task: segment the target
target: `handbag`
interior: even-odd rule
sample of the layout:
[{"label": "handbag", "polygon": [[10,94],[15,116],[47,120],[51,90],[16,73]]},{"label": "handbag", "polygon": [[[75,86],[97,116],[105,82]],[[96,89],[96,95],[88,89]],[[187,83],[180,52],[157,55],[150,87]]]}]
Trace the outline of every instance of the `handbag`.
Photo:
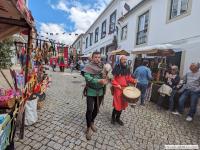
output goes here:
[{"label": "handbag", "polygon": [[171,96],[172,90],[173,89],[169,86],[165,84],[163,84],[158,90],[158,92],[162,95],[164,95]]}]

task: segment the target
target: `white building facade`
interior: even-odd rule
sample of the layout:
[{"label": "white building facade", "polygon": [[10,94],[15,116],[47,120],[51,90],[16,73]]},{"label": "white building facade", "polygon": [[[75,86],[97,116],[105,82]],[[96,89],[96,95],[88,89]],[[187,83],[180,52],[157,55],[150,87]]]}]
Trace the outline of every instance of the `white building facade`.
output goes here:
[{"label": "white building facade", "polygon": [[200,0],[143,0],[126,14],[118,21],[121,27],[119,31],[118,38],[118,48],[127,50],[130,52],[136,48],[140,47],[157,45],[160,44],[170,44],[174,45],[176,49],[180,49],[182,51],[181,62],[181,74],[184,74],[188,71],[190,63],[195,62],[200,62],[200,28],[199,30],[200,22],[199,16],[200,12]]},{"label": "white building facade", "polygon": [[99,51],[105,56],[110,52],[118,47],[117,44],[117,35],[120,27],[118,23],[118,19],[123,16],[127,12],[129,8],[131,8],[141,0],[112,0],[107,7],[94,22],[85,33],[83,45],[83,54],[87,54],[91,53],[95,51]]},{"label": "white building facade", "polygon": [[73,43],[71,46],[71,49],[75,49],[77,53],[78,54],[82,54],[83,52],[83,46],[84,38],[84,34],[80,34],[77,38]]}]

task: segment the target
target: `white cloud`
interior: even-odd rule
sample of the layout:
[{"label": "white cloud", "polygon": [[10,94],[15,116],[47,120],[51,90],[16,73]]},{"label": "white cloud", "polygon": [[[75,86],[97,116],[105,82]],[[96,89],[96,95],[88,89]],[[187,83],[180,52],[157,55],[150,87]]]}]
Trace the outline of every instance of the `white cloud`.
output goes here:
[{"label": "white cloud", "polygon": [[72,0],[67,0],[69,1],[63,0],[58,0],[60,1],[56,4],[55,5],[51,4],[51,6],[53,9],[57,9],[65,12],[68,13],[68,16],[72,23],[73,22],[75,25],[75,31],[73,32],[80,33],[84,33],[92,24],[95,20],[105,8],[106,6],[111,0],[97,0],[92,4],[81,4],[80,2]]},{"label": "white cloud", "polygon": [[52,4],[49,2],[51,7],[54,9],[58,9],[66,12],[69,12],[71,10],[67,7],[66,3],[68,2],[65,0],[60,0],[56,5]]},{"label": "white cloud", "polygon": [[[65,28],[64,24],[46,23],[40,23],[40,29],[41,33],[40,35],[44,36],[44,40],[47,36],[49,39],[53,39],[59,42],[64,43],[68,45],[72,44],[77,37],[76,35],[75,37],[76,32],[78,34],[84,33],[91,25],[100,14],[105,8],[106,6],[111,0],[97,0],[92,4],[81,4],[80,2],[73,0],[59,0],[58,3],[54,4],[51,3],[51,0],[49,0],[48,3],[51,7],[52,9],[64,11],[74,25],[74,31],[70,33],[66,32]],[[53,33],[53,36],[48,34],[45,33]],[[68,29],[73,27],[70,26],[66,27],[68,28]],[[58,35],[55,34],[58,33]]]},{"label": "white cloud", "polygon": [[[68,45],[72,44],[74,40],[75,40],[77,36],[76,37],[75,33],[67,33],[64,28],[64,25],[62,24],[46,23],[41,23],[40,26],[41,36],[45,36],[41,38],[46,39],[47,36],[49,38],[47,39],[52,39],[56,41],[57,42],[63,43]],[[50,35],[50,33],[53,33],[53,35]],[[55,34],[58,33],[58,35]],[[66,34],[63,34],[64,33]],[[69,35],[70,34],[72,35]]]}]

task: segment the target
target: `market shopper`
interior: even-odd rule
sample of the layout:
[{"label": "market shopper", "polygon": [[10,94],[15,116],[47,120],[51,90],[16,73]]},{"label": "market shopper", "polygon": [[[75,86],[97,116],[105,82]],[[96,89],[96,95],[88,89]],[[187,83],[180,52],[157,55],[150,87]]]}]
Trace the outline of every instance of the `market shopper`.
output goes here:
[{"label": "market shopper", "polygon": [[[180,81],[180,77],[178,71],[178,67],[174,65],[173,67],[172,65],[170,71],[166,73],[165,78],[165,84],[170,87],[172,91],[169,97],[169,111],[171,111],[171,113],[174,109],[174,97],[177,92],[178,88],[179,88],[178,86]],[[160,95],[158,101],[158,107],[160,110],[161,106],[161,105],[165,97],[166,95],[167,97],[167,95],[160,93]]]},{"label": "market shopper", "polygon": [[52,67],[54,72],[55,72],[56,64],[56,60],[54,58],[52,61]]},{"label": "market shopper", "polygon": [[80,71],[82,71],[84,67],[84,64],[82,60],[80,60]]},{"label": "market shopper", "polygon": [[118,123],[119,125],[123,126],[124,124],[120,118],[122,111],[126,109],[128,105],[128,102],[123,101],[122,97],[123,89],[129,85],[129,83],[135,84],[136,82],[136,80],[131,77],[130,69],[128,68],[126,62],[127,64],[127,59],[125,55],[121,55],[119,58],[119,64],[116,64],[112,72],[113,76],[114,76],[112,81],[112,85],[114,89],[113,92],[113,109],[111,121],[112,124]]},{"label": "market shopper", "polygon": [[190,109],[186,119],[186,121],[192,121],[194,116],[196,112],[198,101],[200,97],[200,70],[199,72],[200,64],[198,63],[192,63],[190,66],[190,71],[192,72],[188,72],[184,77],[184,83],[185,83],[182,88],[180,92],[182,92],[181,96],[179,100],[179,105],[178,112],[173,113],[178,115],[182,114],[184,110],[184,105],[186,100],[190,95]]},{"label": "market shopper", "polygon": [[103,65],[101,62],[101,54],[98,52],[93,52],[92,57],[92,61],[84,67],[83,72],[84,70],[84,75],[86,82],[86,86],[84,91],[84,95],[87,96],[87,106],[86,117],[87,125],[86,138],[87,140],[91,140],[92,131],[97,133],[97,129],[94,124],[95,119],[99,110],[99,108],[104,96],[104,90],[106,83],[107,85],[107,80],[105,79],[103,79],[102,70],[103,72]]},{"label": "market shopper", "polygon": [[136,68],[136,69],[133,75],[138,81],[137,86],[138,90],[139,88],[141,92],[141,103],[139,104],[144,105],[144,103],[145,97],[149,82],[152,78],[152,76],[150,68],[148,66],[149,63],[148,60],[144,60],[142,65]]},{"label": "market shopper", "polygon": [[74,69],[74,65],[73,60],[70,64],[70,69],[71,73],[72,73]]}]

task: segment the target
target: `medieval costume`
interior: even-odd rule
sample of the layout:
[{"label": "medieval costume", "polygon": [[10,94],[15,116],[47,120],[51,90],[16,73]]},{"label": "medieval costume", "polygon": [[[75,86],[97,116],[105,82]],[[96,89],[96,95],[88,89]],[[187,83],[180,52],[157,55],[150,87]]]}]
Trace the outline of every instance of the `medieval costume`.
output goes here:
[{"label": "medieval costume", "polygon": [[104,95],[104,88],[105,86],[99,83],[99,79],[100,81],[103,77],[102,76],[103,64],[96,64],[92,62],[85,66],[86,67],[82,70],[84,71],[84,75],[86,82],[86,87],[84,91],[84,95],[87,96],[87,110],[86,114],[87,128],[86,137],[89,141],[91,138],[91,134],[89,133],[90,131],[91,130],[95,132],[97,131],[97,130],[94,125],[94,121],[96,117],[99,110],[99,107],[103,99]]},{"label": "medieval costume", "polygon": [[124,56],[125,58],[127,57],[123,55],[121,56],[120,57],[120,63],[115,65],[115,66],[112,72],[113,76],[114,76],[112,82],[112,86],[114,87],[113,96],[113,106],[114,108],[112,114],[112,118],[111,123],[114,124],[116,122],[121,125],[123,125],[123,123],[120,119],[120,118],[122,111],[126,109],[128,105],[128,102],[126,102],[122,99],[123,89],[128,86],[129,83],[135,84],[137,82],[131,76],[130,69],[125,65],[121,63],[121,60]]},{"label": "medieval costume", "polygon": [[60,69],[61,72],[64,72],[65,64],[64,56],[59,56],[58,58],[58,62]]}]

